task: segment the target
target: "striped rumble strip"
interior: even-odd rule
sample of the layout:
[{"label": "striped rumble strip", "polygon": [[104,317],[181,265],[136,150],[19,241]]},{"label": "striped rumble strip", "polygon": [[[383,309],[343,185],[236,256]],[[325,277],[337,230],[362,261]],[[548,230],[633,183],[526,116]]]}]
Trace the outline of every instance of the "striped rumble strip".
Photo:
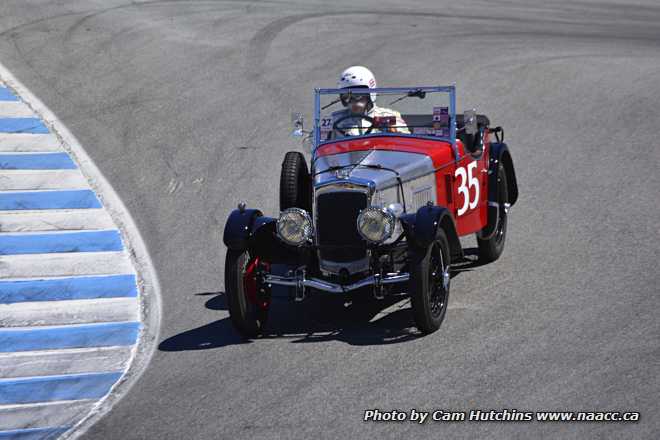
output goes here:
[{"label": "striped rumble strip", "polygon": [[40,117],[7,87],[0,84],[0,439],[33,439],[56,438],[67,431],[90,413],[124,375],[132,358],[141,330],[139,296],[136,273],[120,231],[72,157],[64,148],[58,137]]}]

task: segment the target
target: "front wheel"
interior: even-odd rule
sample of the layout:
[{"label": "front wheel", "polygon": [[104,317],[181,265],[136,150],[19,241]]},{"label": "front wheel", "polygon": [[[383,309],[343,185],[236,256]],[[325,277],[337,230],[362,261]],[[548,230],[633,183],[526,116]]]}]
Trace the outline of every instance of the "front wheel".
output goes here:
[{"label": "front wheel", "polygon": [[226,295],[230,317],[235,328],[245,337],[256,337],[263,331],[268,315],[269,303],[259,293],[260,288],[257,277],[257,270],[259,266],[259,259],[251,257],[248,251],[242,251],[228,250],[225,265],[225,285]]},{"label": "front wheel", "polygon": [[450,255],[448,241],[444,230],[438,228],[436,239],[429,247],[423,257],[415,259],[411,263],[410,286],[411,303],[415,324],[422,333],[427,334],[434,332],[439,328],[446,314],[450,288]]}]

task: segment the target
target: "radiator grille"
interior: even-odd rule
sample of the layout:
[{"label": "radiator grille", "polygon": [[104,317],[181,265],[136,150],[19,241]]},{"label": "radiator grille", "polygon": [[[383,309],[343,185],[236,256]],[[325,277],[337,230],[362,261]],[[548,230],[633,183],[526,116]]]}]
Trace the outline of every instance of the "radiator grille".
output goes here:
[{"label": "radiator grille", "polygon": [[366,258],[366,244],[357,231],[357,218],[360,211],[367,206],[367,197],[364,193],[352,191],[340,191],[327,193],[318,195],[316,208],[317,212],[316,226],[321,259],[336,262],[349,262]]}]

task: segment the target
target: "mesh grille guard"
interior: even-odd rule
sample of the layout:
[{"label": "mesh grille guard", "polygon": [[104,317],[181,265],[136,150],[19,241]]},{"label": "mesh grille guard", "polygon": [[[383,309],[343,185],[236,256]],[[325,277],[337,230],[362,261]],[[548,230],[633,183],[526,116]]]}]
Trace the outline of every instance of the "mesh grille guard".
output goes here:
[{"label": "mesh grille guard", "polygon": [[316,224],[317,242],[322,269],[334,273],[338,272],[337,268],[347,268],[352,274],[360,269],[349,263],[361,262],[360,267],[367,256],[367,244],[357,231],[357,218],[361,210],[367,206],[368,202],[367,192],[353,189],[347,190],[337,187],[317,195],[316,200]]}]

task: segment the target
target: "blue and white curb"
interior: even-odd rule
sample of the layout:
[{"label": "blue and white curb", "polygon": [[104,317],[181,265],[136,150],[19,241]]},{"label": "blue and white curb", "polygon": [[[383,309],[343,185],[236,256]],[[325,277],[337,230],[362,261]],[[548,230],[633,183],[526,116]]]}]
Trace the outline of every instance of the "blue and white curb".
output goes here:
[{"label": "blue and white curb", "polygon": [[147,363],[155,346],[160,316],[159,290],[156,275],[138,231],[121,201],[72,135],[45,106],[0,65],[0,439],[20,439],[69,438],[77,436],[108,410],[133,383]]}]

